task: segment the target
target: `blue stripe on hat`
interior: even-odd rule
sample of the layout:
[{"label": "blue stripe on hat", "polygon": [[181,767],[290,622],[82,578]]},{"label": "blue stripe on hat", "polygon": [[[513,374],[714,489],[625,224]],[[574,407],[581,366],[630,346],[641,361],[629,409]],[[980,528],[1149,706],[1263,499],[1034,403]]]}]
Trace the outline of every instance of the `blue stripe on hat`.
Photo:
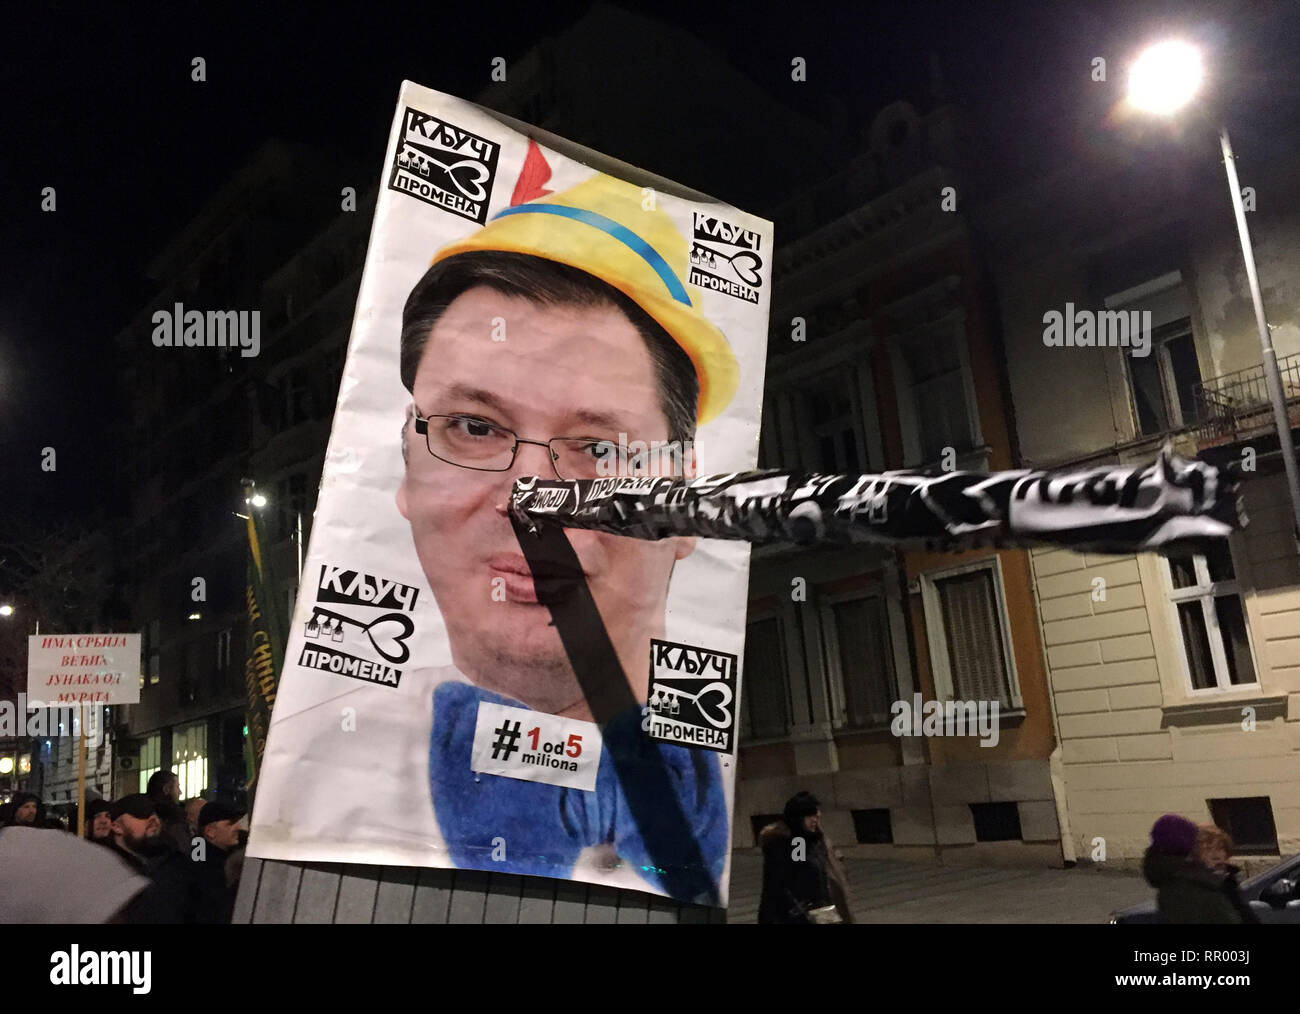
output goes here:
[{"label": "blue stripe on hat", "polygon": [[628,228],[609,218],[594,212],[564,205],[548,204],[523,204],[506,208],[493,217],[498,218],[507,215],[525,213],[554,214],[587,224],[602,231],[621,242],[638,255],[656,272],[664,283],[673,299],[689,307],[692,303],[681,282],[662,256],[646,241]]}]

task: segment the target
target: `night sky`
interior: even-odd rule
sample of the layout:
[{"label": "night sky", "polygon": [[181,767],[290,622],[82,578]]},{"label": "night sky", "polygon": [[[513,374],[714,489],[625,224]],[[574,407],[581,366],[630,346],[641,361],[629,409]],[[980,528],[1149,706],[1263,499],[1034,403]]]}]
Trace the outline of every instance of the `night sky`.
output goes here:
[{"label": "night sky", "polygon": [[[0,63],[0,278],[0,516],[102,524],[104,478],[123,449],[113,446],[107,420],[120,414],[126,393],[115,386],[112,338],[154,294],[143,268],[268,136],[333,145],[378,172],[398,87],[403,78],[471,99],[486,86],[492,57],[518,58],[542,37],[558,35],[591,6],[584,3],[445,4],[349,6],[333,3],[250,11],[235,3],[5,5]],[[1241,103],[1238,148],[1296,114],[1296,91],[1279,99],[1278,75],[1293,72],[1300,41],[1295,3],[976,2],[879,4],[679,3],[622,6],[690,30],[778,101],[826,124],[836,102],[846,110],[856,133],[890,100],[925,96],[931,51],[940,54],[950,94],[967,106],[990,161],[1031,174],[1070,144],[1081,112],[1089,109],[1088,60],[1104,54],[1116,75],[1126,48],[1157,34],[1162,26],[1198,25],[1231,53],[1231,101]],[[58,472],[40,472],[40,449],[50,444],[58,449]],[[808,82],[790,81],[790,59],[797,54],[808,60]],[[681,182],[725,197],[725,186],[682,173]],[[57,212],[40,212],[41,188],[57,188]],[[190,81],[192,57],[207,59],[207,82]],[[595,101],[608,102],[619,90],[613,82]],[[836,167],[813,167],[810,185]],[[744,171],[761,172],[761,159],[751,159]]]}]

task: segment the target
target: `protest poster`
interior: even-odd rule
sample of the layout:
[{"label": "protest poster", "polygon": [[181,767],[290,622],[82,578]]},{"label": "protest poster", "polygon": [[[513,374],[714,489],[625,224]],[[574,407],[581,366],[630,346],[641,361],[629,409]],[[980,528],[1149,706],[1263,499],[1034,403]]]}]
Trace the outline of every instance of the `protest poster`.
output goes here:
[{"label": "protest poster", "polygon": [[139,703],[140,697],[141,637],[139,633],[31,634],[28,639],[28,682],[27,697],[31,707],[50,706],[65,707],[96,704],[105,705]]},{"label": "protest poster", "polygon": [[772,226],[764,220],[461,100],[406,82],[398,98],[311,536],[257,787],[248,854],[267,859],[476,869],[578,880],[722,906],[726,904],[749,556],[748,544],[678,537],[648,542],[580,530],[525,545],[507,504],[516,478],[688,477],[756,467],[772,263]]}]

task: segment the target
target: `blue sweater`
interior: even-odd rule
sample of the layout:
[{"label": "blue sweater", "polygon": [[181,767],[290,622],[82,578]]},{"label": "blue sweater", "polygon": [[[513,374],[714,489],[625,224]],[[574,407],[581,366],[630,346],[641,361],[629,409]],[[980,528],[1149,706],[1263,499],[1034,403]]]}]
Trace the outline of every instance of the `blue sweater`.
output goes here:
[{"label": "blue sweater", "polygon": [[[624,711],[603,729],[603,747],[594,792],[471,771],[471,756],[480,701],[526,709],[520,702],[465,683],[447,682],[434,691],[434,719],[430,755],[430,779],[435,815],[453,861],[458,867],[568,879],[581,849],[609,843],[623,862],[631,865],[654,889],[682,901],[715,902],[728,840],[728,818],[720,766],[714,752],[652,741],[642,732],[640,708]],[[684,834],[671,802],[646,798],[645,785],[665,776],[690,833]],[[504,839],[505,859],[493,861],[494,838]],[[666,840],[658,855],[651,855],[646,837]],[[619,772],[631,785],[636,805],[631,805]],[[650,836],[641,825],[655,823]]]}]

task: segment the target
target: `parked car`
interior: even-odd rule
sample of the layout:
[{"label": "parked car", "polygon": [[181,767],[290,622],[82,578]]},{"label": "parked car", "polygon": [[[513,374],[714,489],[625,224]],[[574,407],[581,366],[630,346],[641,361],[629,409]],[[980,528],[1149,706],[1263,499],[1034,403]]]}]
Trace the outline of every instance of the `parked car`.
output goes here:
[{"label": "parked car", "polygon": [[[1284,860],[1270,869],[1241,883],[1240,889],[1242,897],[1250,906],[1262,923],[1300,924],[1300,854]],[[1160,921],[1156,902],[1154,898],[1113,912],[1109,921],[1113,924],[1155,923]]]}]

